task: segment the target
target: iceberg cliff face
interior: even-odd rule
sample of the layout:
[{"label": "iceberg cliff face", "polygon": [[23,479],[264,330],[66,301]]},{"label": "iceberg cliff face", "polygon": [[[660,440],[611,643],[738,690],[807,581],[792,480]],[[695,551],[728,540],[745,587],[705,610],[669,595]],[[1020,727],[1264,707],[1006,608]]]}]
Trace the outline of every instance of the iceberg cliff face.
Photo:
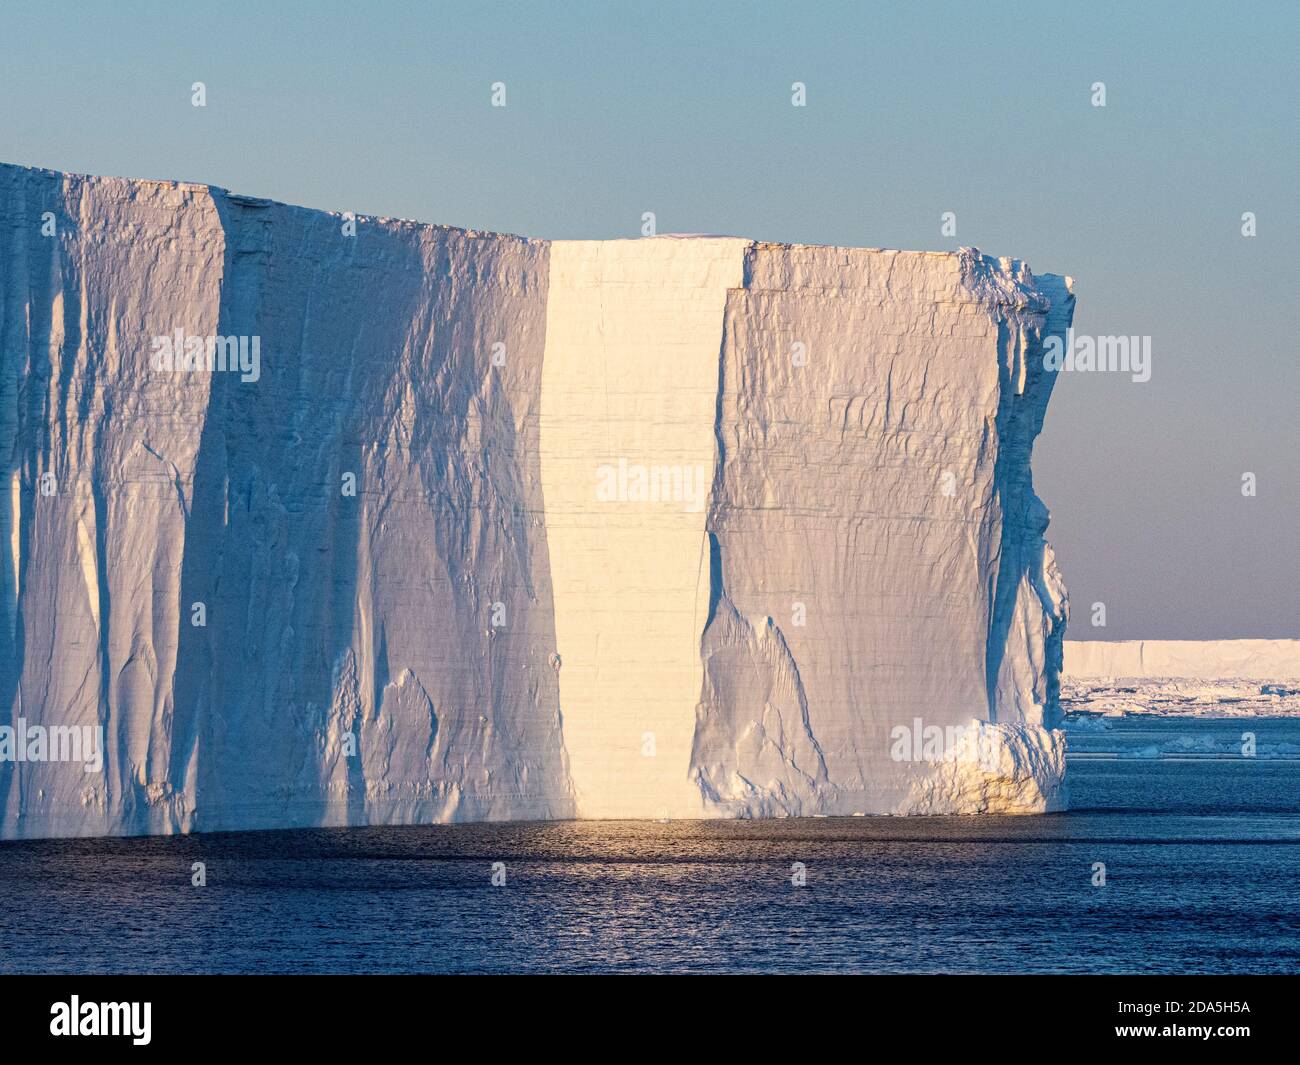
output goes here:
[{"label": "iceberg cliff face", "polygon": [[491,819],[1037,811],[1063,804],[1063,747],[1054,721],[1066,605],[1029,468],[1054,376],[1042,367],[1043,340],[1071,322],[1070,282],[987,256],[768,245],[734,237],[550,242],[294,208],[197,185],[80,177],[0,165],[0,538],[0,834],[9,837]]},{"label": "iceberg cliff face", "polygon": [[[747,254],[745,285],[727,295],[718,419],[718,473],[710,510],[713,600],[704,639],[707,676],[693,768],[704,792],[723,808],[752,815],[1057,808],[1064,747],[1053,739],[1028,803],[968,803],[973,784],[997,773],[959,755],[939,764],[896,742],[906,733],[968,728],[974,716],[995,726],[1052,726],[1065,596],[1043,536],[1047,514],[1030,487],[1029,452],[1041,425],[1053,375],[1043,369],[1042,337],[1068,326],[1073,303],[1065,281],[1035,279],[1021,264],[966,253],[949,255],[755,245]],[[1001,733],[1009,752],[1022,748],[1022,732]]]}]

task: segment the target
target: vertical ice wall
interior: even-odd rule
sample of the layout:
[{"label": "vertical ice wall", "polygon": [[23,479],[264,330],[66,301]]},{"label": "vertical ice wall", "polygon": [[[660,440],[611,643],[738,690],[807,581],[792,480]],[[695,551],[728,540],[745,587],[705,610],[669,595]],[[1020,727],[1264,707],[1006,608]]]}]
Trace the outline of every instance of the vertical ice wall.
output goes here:
[{"label": "vertical ice wall", "polygon": [[174,768],[193,749],[198,759],[200,824],[360,823],[565,816],[572,812],[563,767],[555,677],[544,666],[555,643],[538,468],[537,423],[547,275],[546,245],[440,227],[362,220],[356,237],[343,237],[340,217],[230,197],[221,203],[228,244],[221,334],[260,335],[264,364],[257,383],[223,378],[209,417],[196,508],[205,507],[187,563],[185,599],[211,602],[207,629],[184,629],[188,668],[180,686]]},{"label": "vertical ice wall", "polygon": [[703,678],[698,639],[708,607],[706,500],[712,482],[720,328],[727,291],[741,283],[746,240],[668,237],[651,240],[552,243],[542,395],[541,465],[553,582],[564,737],[580,817],[697,816],[704,811],[701,795],[688,776],[696,707]]},{"label": "vertical ice wall", "polygon": [[[709,516],[713,601],[703,639],[706,678],[692,772],[716,808],[749,815],[1047,809],[1062,804],[1063,744],[1041,727],[1054,702],[1048,659],[1058,663],[1065,599],[1042,537],[1047,513],[1031,491],[1028,456],[1055,376],[1042,368],[1042,337],[1069,324],[1073,300],[1064,281],[1048,279],[1055,305],[1022,264],[966,252],[956,255],[757,245],[748,256],[744,288],[729,294],[724,331],[718,422],[719,468]],[[936,728],[957,741],[939,762],[914,756]],[[1005,727],[969,729],[973,718]]]},{"label": "vertical ice wall", "polygon": [[[571,816],[556,679],[546,660],[556,646],[536,444],[548,261],[545,243],[365,218],[350,237],[341,217],[170,183],[90,179],[0,167],[0,278],[4,335],[0,449],[13,491],[0,536],[13,546],[4,571],[3,726],[103,725],[103,773],[62,762],[0,760],[0,824],[5,835],[147,832],[311,824]],[[181,330],[189,336],[258,337],[261,361],[256,381],[228,372],[161,373],[151,366],[151,338]],[[44,211],[55,216],[54,236],[41,234]]]},{"label": "vertical ice wall", "polygon": [[0,295],[3,372],[0,393],[0,453],[8,502],[0,537],[11,548],[4,565],[4,618],[0,633],[0,724],[103,729],[102,771],[86,774],[81,763],[0,759],[3,835],[62,835],[135,831],[167,832],[186,824],[194,789],[188,766],[169,772],[182,615],[181,578],[203,427],[210,401],[211,378],[199,375],[178,389],[175,381],[149,372],[149,346],[141,339],[181,326],[201,334],[217,332],[225,242],[213,197],[206,187],[77,177],[0,166]]},{"label": "vertical ice wall", "polygon": [[[1069,282],[986,256],[767,245],[732,237],[549,243],[368,217],[350,220],[197,186],[77,177],[0,166],[0,541],[0,835],[18,836],[487,819],[1044,810],[1062,803],[1063,750],[1052,726],[1066,605],[1030,476],[1030,454],[1054,379],[1042,366],[1042,339],[1070,323]],[[151,361],[151,341],[175,333],[259,341],[258,373],[162,372]],[[19,728],[102,726],[103,767],[12,756]],[[938,758],[919,757],[922,735],[956,727]]]}]

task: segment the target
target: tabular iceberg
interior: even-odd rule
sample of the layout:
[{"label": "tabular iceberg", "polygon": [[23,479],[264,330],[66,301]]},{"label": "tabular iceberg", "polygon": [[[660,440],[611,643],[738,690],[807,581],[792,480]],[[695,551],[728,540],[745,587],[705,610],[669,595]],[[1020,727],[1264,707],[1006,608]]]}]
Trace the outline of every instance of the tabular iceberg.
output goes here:
[{"label": "tabular iceberg", "polygon": [[1177,678],[1222,681],[1244,679],[1300,679],[1300,640],[1282,639],[1230,639],[1226,640],[1203,640],[1064,641],[1063,674],[1071,679],[1098,678]]},{"label": "tabular iceberg", "polygon": [[1066,802],[1057,687],[1067,606],[1029,464],[1054,380],[1041,352],[1072,321],[1071,281],[968,249],[949,254],[780,245],[722,236],[550,242],[285,206],[203,185],[85,177],[0,165],[0,520],[0,835],[15,837],[465,820],[1045,811]]}]

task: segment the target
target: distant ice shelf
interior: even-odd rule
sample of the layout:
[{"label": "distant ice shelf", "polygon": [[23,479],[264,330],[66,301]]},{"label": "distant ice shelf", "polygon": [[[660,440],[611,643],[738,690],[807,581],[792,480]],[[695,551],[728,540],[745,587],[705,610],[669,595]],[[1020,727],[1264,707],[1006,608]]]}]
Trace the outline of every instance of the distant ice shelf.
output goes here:
[{"label": "distant ice shelf", "polygon": [[1065,641],[1061,694],[1062,708],[1069,713],[1117,717],[1132,714],[1215,717],[1300,716],[1300,640],[1240,640],[1194,641]]},{"label": "distant ice shelf", "polygon": [[1300,639],[1224,639],[1202,640],[1065,641],[1063,674],[1071,678],[1112,677],[1175,677],[1218,681],[1266,678],[1300,680]]}]

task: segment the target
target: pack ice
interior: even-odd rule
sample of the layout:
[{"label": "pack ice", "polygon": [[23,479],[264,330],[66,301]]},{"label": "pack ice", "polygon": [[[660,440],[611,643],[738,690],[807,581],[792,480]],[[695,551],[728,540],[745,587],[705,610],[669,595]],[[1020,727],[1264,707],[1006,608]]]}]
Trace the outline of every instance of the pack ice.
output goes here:
[{"label": "pack ice", "polygon": [[1064,335],[1073,311],[1071,281],[966,248],[954,254],[782,245],[725,237],[553,242],[292,207],[195,184],[86,177],[0,165],[0,544],[0,833],[20,837],[516,819],[784,816],[1048,811],[1064,805],[1064,735],[1056,729],[1066,595],[1044,535],[1049,513],[1033,492],[1029,458],[1055,380],[1041,360],[1045,338]]}]

